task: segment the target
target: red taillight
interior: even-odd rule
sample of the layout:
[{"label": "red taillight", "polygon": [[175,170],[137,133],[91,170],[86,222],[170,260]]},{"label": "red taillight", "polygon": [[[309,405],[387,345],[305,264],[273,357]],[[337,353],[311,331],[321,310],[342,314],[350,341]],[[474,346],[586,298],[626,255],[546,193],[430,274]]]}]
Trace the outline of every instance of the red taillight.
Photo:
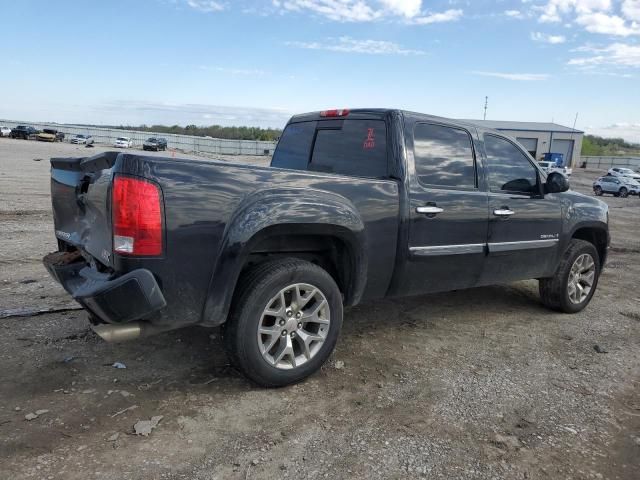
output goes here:
[{"label": "red taillight", "polygon": [[349,109],[331,109],[333,110],[329,110],[321,111],[320,114],[321,117],[346,117],[349,113]]},{"label": "red taillight", "polygon": [[114,179],[112,201],[113,231],[114,252],[129,255],[152,256],[161,255],[163,246],[162,238],[161,197],[159,189],[156,185],[144,180],[130,177],[116,176]]}]

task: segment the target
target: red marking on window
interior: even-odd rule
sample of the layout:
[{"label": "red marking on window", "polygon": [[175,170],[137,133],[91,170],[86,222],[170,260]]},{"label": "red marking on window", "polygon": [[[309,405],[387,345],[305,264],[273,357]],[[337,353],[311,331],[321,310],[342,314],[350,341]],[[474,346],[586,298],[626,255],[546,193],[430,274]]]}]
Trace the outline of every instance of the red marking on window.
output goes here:
[{"label": "red marking on window", "polygon": [[375,143],[374,130],[373,128],[368,128],[367,137],[363,145],[363,149],[372,149],[375,147]]}]

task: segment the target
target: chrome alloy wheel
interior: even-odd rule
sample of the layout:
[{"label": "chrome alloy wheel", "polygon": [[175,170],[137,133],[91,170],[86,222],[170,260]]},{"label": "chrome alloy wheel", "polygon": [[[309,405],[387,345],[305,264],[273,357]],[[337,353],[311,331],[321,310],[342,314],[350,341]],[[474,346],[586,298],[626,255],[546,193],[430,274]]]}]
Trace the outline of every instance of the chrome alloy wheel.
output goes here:
[{"label": "chrome alloy wheel", "polygon": [[568,282],[568,292],[569,300],[574,304],[580,304],[587,298],[591,291],[595,280],[596,270],[595,262],[592,256],[587,253],[579,255],[573,264],[569,273]]},{"label": "chrome alloy wheel", "polygon": [[270,365],[280,369],[290,369],[298,367],[306,363],[316,355],[324,343],[330,328],[330,309],[328,301],[320,289],[310,284],[296,283],[282,289],[267,303],[258,326],[257,339],[261,354]]}]

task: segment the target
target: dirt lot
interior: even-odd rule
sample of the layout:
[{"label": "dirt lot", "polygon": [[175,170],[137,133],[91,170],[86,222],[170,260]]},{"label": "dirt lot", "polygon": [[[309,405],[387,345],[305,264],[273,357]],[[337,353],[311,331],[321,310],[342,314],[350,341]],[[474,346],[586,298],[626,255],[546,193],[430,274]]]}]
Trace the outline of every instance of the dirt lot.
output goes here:
[{"label": "dirt lot", "polygon": [[[277,390],[258,389],[228,367],[216,330],[192,328],[121,345],[104,344],[89,328],[81,310],[14,316],[73,305],[59,287],[48,278],[39,260],[55,247],[49,204],[49,156],[86,156],[84,147],[0,139],[0,479],[96,479],[399,478],[451,478],[640,479],[640,290],[640,199],[604,197],[611,208],[612,249],[594,301],[583,313],[570,316],[547,311],[539,304],[536,281],[443,294],[381,301],[347,310],[343,333],[333,360],[304,384]],[[580,170],[571,179],[574,188],[590,195],[590,181],[600,172]],[[148,437],[133,434],[135,422],[163,416]],[[24,416],[39,411],[37,418],[28,421]],[[113,368],[114,361],[123,363],[127,369]]]}]

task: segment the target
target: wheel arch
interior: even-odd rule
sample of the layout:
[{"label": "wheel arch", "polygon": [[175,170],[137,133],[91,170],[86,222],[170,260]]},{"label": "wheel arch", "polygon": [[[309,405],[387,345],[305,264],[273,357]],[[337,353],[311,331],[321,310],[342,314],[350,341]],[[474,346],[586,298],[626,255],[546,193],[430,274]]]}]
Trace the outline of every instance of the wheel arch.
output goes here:
[{"label": "wheel arch", "polygon": [[238,281],[244,269],[263,261],[278,257],[291,257],[305,259],[326,269],[336,282],[343,294],[345,306],[358,303],[363,294],[367,276],[366,242],[363,223],[354,205],[342,196],[326,192],[307,189],[274,189],[260,192],[243,201],[230,220],[219,249],[203,310],[201,324],[211,326],[225,323]]},{"label": "wheel arch", "polygon": [[609,243],[609,235],[606,226],[598,224],[588,224],[586,225],[581,225],[575,228],[571,234],[571,238],[584,240],[594,245],[598,253],[600,262],[600,267],[602,268],[606,261],[607,251]]}]

